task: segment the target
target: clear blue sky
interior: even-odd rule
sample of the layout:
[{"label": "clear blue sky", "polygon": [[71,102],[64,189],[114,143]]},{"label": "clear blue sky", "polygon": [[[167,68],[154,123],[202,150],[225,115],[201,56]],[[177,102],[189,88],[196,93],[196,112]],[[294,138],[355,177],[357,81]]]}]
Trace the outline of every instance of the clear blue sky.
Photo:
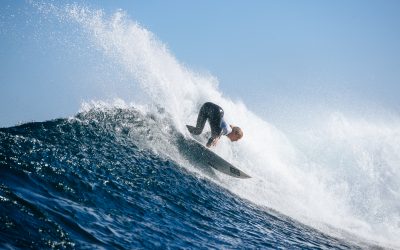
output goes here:
[{"label": "clear blue sky", "polygon": [[[131,19],[135,20],[152,32],[167,46],[179,61],[196,70],[207,71],[219,79],[221,92],[234,99],[240,99],[252,110],[266,119],[282,121],[295,114],[300,117],[311,109],[318,111],[318,107],[335,111],[367,113],[371,110],[387,110],[399,115],[400,105],[400,1],[277,1],[107,1],[89,0],[84,2],[95,9],[103,9],[110,14],[119,9],[123,9]],[[104,70],[98,60],[104,59],[83,48],[76,48],[68,42],[63,43],[63,35],[67,40],[84,39],[68,24],[45,21],[35,9],[24,1],[2,0],[0,6],[0,126],[10,126],[22,121],[43,120],[71,115],[77,112],[82,100],[97,99],[105,96],[104,89],[89,83],[97,81],[101,78],[104,83],[115,80],[115,76],[97,73]],[[76,38],[70,36],[76,33]]]}]

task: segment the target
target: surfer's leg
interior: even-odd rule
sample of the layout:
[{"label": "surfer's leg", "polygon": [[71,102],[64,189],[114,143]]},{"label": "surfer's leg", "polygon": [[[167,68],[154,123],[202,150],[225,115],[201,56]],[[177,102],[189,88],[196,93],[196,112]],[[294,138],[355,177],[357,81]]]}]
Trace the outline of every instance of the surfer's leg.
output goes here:
[{"label": "surfer's leg", "polygon": [[201,134],[204,128],[206,122],[209,117],[210,110],[210,106],[209,103],[205,103],[201,108],[197,119],[196,126],[196,127],[186,125],[189,131],[189,132],[195,135],[197,135]]},{"label": "surfer's leg", "polygon": [[224,112],[222,108],[219,106],[213,103],[207,103],[203,106],[206,106],[207,115],[209,123],[211,130],[212,137],[217,137],[220,135],[221,131],[221,126],[220,126],[223,115],[224,117]]}]

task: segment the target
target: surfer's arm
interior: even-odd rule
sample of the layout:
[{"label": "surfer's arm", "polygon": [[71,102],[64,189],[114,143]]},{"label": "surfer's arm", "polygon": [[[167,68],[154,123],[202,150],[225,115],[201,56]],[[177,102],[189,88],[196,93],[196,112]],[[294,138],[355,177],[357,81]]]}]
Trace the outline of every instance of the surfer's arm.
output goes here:
[{"label": "surfer's arm", "polygon": [[219,136],[217,137],[211,137],[208,141],[206,145],[207,147],[214,146],[216,145],[220,137]]}]

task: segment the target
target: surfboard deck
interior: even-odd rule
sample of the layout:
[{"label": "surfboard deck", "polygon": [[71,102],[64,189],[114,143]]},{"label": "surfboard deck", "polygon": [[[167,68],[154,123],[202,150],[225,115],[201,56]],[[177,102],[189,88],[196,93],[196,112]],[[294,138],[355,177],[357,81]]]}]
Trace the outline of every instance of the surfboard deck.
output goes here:
[{"label": "surfboard deck", "polygon": [[185,154],[190,154],[191,158],[195,157],[197,162],[198,161],[204,164],[232,177],[244,179],[251,178],[249,175],[237,168],[209,149],[196,140],[192,138],[185,138],[185,145],[181,149],[187,153]]}]

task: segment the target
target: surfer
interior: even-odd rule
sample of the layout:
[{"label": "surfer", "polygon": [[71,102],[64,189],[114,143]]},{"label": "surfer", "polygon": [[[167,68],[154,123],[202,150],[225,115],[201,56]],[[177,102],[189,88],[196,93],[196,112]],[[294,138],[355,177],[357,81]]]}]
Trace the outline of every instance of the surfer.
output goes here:
[{"label": "surfer", "polygon": [[207,102],[202,105],[197,120],[196,127],[190,126],[191,125],[186,125],[188,129],[191,134],[197,135],[201,134],[205,125],[207,118],[211,128],[211,138],[207,141],[206,147],[215,146],[222,135],[226,136],[233,142],[243,138],[243,134],[242,129],[236,126],[228,125],[225,121],[223,117],[224,113],[223,109],[219,106],[211,102]]}]

